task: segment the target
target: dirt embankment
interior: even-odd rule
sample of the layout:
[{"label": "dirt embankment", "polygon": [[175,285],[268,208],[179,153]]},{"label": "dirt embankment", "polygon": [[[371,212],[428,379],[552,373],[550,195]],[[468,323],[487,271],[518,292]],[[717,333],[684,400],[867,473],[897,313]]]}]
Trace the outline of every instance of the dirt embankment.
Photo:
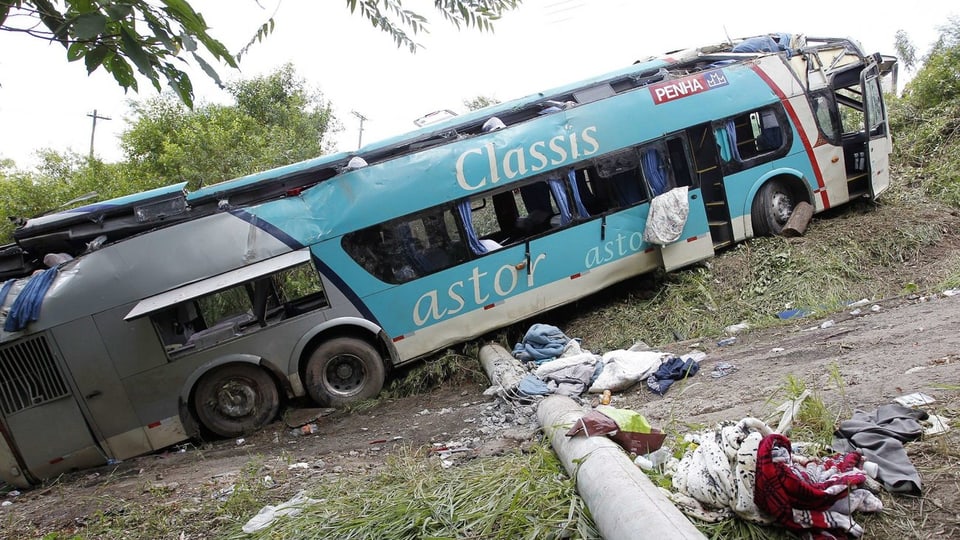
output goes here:
[{"label": "dirt embankment", "polygon": [[[284,468],[282,492],[293,493],[334,474],[354,474],[380,467],[391,453],[428,448],[427,459],[459,459],[487,455],[522,445],[536,438],[532,408],[513,407],[483,394],[483,387],[444,387],[428,394],[384,402],[367,412],[335,413],[315,419],[315,434],[297,435],[282,419],[256,435],[142,457],[100,469],[80,472],[5,500],[13,503],[0,508],[4,526],[0,535],[8,538],[39,536],[46,532],[82,530],[82,524],[96,514],[115,512],[131,505],[190,505],[190,501],[231,488],[251,460]],[[713,338],[673,344],[663,348],[680,354],[694,348],[707,352],[698,376],[673,386],[662,398],[640,384],[614,396],[613,406],[641,411],[655,426],[682,428],[753,416],[766,419],[787,396],[781,391],[789,377],[800,381],[826,403],[849,414],[856,409],[870,410],[906,393],[922,392],[938,399],[933,407],[942,414],[956,416],[960,406],[960,297],[937,296],[926,298],[899,298],[860,307],[860,314],[840,313],[828,320],[794,319],[788,326],[738,334],[736,344],[720,347]],[[960,503],[955,487],[959,474],[955,462],[952,473],[925,477],[925,491],[937,500],[920,531],[960,531],[955,509]],[[711,372],[721,363],[731,364],[723,377],[713,377]],[[943,436],[956,443],[958,428]],[[462,452],[444,453],[441,448],[470,448]],[[290,473],[287,464],[302,464]]]}]

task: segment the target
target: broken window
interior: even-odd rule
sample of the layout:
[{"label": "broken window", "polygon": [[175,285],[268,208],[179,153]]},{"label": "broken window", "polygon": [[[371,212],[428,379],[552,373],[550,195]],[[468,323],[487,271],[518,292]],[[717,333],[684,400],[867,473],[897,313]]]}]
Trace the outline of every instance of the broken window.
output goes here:
[{"label": "broken window", "polygon": [[718,150],[722,160],[732,171],[759,164],[784,155],[789,147],[790,129],[781,106],[773,106],[762,109],[747,112],[716,123],[714,130]]},{"label": "broken window", "polygon": [[372,226],[344,235],[342,242],[344,250],[363,268],[382,281],[394,284],[403,283],[459,264],[467,259],[467,248],[462,238],[452,211],[433,209],[423,213]]},{"label": "broken window", "polygon": [[218,291],[189,299],[167,307],[151,314],[151,318],[165,348],[171,354],[204,349],[221,342],[251,333],[289,318],[328,306],[319,275],[311,263],[307,262],[248,280]]}]

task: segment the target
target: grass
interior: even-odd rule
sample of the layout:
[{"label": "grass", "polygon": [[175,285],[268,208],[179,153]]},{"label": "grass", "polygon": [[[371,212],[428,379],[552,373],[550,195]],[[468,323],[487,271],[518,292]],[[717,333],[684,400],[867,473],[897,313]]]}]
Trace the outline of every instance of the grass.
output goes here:
[{"label": "grass", "polygon": [[230,538],[309,539],[430,539],[453,538],[502,539],[599,538],[572,481],[560,472],[559,462],[547,446],[535,446],[531,452],[473,461],[446,469],[442,468],[438,459],[418,452],[405,453],[390,460],[385,468],[372,476],[348,476],[312,487],[307,495],[322,502],[308,506],[297,516],[281,519],[268,529],[251,535],[236,531],[226,536]]}]

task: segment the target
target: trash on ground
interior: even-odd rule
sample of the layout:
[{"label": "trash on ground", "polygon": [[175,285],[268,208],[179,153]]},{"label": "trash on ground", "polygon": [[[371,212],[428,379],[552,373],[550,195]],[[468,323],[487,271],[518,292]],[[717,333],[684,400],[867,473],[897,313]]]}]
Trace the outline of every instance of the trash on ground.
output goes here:
[{"label": "trash on ground", "polygon": [[928,419],[922,423],[931,425],[924,430],[924,436],[931,436],[941,434],[949,431],[950,427],[948,422],[948,418],[938,415],[929,415]]},{"label": "trash on ground", "polygon": [[714,365],[713,369],[709,375],[714,378],[720,378],[735,372],[739,369],[736,366],[728,362],[719,362]]},{"label": "trash on ground", "polygon": [[242,527],[243,532],[250,534],[261,530],[269,526],[278,518],[284,516],[295,516],[302,512],[303,507],[318,503],[323,501],[308,497],[302,490],[297,495],[287,501],[275,506],[271,505],[266,505],[252,518]]},{"label": "trash on ground", "polygon": [[921,392],[917,392],[900,396],[894,399],[895,402],[907,407],[915,407],[932,404],[936,402],[935,398]]},{"label": "trash on ground", "polygon": [[834,320],[830,319],[831,320],[827,320],[820,324],[820,328],[823,329],[829,328],[835,325],[836,324]]},{"label": "trash on ground", "polygon": [[744,321],[733,325],[730,325],[724,328],[724,332],[731,334],[735,334],[748,329],[752,326],[748,322]]},{"label": "trash on ground", "polygon": [[812,312],[808,310],[800,309],[788,309],[777,313],[778,318],[782,320],[804,317]]},{"label": "trash on ground", "polygon": [[717,345],[720,346],[727,346],[732,345],[737,342],[737,338],[732,336],[731,337],[725,338],[717,341]]},{"label": "trash on ground", "polygon": [[587,436],[606,436],[616,442],[628,452],[638,455],[645,455],[659,449],[666,438],[666,434],[652,428],[644,416],[634,411],[601,405],[583,415],[565,434],[569,437],[580,435]]},{"label": "trash on ground", "polygon": [[319,430],[319,426],[315,423],[308,423],[310,424],[303,425],[291,431],[291,434],[295,436],[306,435],[317,433]]}]

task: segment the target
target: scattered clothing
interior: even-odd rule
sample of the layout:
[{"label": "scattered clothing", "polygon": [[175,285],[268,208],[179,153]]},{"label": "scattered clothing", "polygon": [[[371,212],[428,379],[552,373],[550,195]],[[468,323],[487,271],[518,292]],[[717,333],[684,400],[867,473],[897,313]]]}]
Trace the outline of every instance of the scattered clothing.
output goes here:
[{"label": "scattered clothing", "polygon": [[842,422],[834,435],[832,446],[835,451],[861,451],[867,460],[878,465],[878,478],[888,491],[908,493],[919,495],[921,491],[921,478],[906,453],[903,443],[921,438],[923,427],[920,422],[928,418],[928,413],[922,410],[906,407],[896,404],[883,405],[871,412],[855,411],[851,419]]},{"label": "scattered clothing", "polygon": [[518,382],[517,389],[525,396],[543,396],[551,394],[552,392],[546,383],[534,374],[528,374]]},{"label": "scattered clothing", "polygon": [[671,476],[674,489],[668,496],[686,514],[706,522],[717,522],[735,515],[754,523],[767,524],[772,523],[772,518],[761,512],[754,502],[754,488],[757,450],[763,437],[772,433],[772,429],[759,419],[747,417],[736,423],[722,423],[715,428],[684,436],[687,442],[692,443],[680,460],[672,459],[667,465],[666,472]]},{"label": "scattered clothing", "polygon": [[554,359],[561,355],[570,339],[560,330],[556,327],[551,325],[536,323],[531,326],[520,343],[516,344],[512,352],[513,356],[522,362],[534,362],[538,364]]},{"label": "scattered clothing", "polygon": [[697,374],[699,370],[699,363],[692,357],[685,358],[675,357],[671,357],[663,362],[656,372],[651,375],[647,378],[647,384],[650,389],[659,395],[663,395],[674,382]]},{"label": "scattered clothing", "polygon": [[761,511],[773,517],[776,523],[798,533],[804,533],[815,539],[861,537],[864,529],[853,520],[852,511],[880,511],[883,505],[872,493],[858,487],[865,484],[867,476],[859,467],[863,458],[860,454],[853,452],[819,460],[809,460],[803,466],[794,459],[789,439],[782,435],[775,433],[763,437],[757,452],[754,502]]},{"label": "scattered clothing", "polygon": [[602,393],[605,389],[614,392],[625,390],[640,381],[645,380],[659,368],[665,359],[670,357],[670,353],[665,353],[653,351],[635,351],[618,349],[603,354],[601,359],[603,367],[602,371],[597,379],[590,388],[590,393]]}]

